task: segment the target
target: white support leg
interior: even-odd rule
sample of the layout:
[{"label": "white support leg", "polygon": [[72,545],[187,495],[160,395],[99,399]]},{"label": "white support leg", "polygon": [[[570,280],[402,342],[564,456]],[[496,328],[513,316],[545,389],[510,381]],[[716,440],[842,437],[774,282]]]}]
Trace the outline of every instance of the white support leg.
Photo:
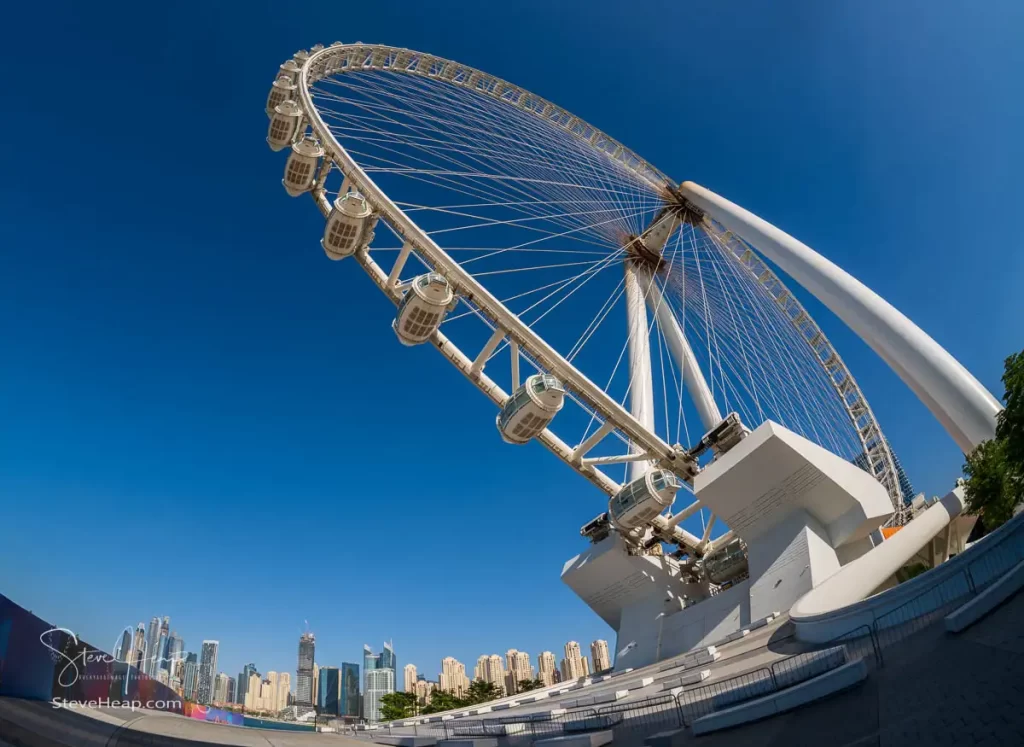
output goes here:
[{"label": "white support leg", "polygon": [[606,436],[614,430],[614,424],[609,421],[604,423],[601,427],[587,438],[573,450],[571,462],[575,463],[599,443]]},{"label": "white support leg", "polygon": [[[649,432],[655,433],[653,385],[651,366],[649,331],[644,294],[638,279],[636,269],[632,261],[625,262],[625,292],[627,312],[630,385],[630,411],[634,418]],[[649,468],[649,463],[644,461],[630,463],[629,479],[632,481],[645,474]]]},{"label": "white support leg", "polygon": [[696,408],[705,431],[709,431],[721,422],[722,416],[694,354],[670,305],[664,300],[662,292],[646,267],[637,268],[637,278],[651,310],[656,314],[661,330],[683,376],[683,382]]},{"label": "white support leg", "polygon": [[980,442],[994,438],[997,414],[1002,408],[997,399],[942,347],[894,307],[843,270],[788,234],[726,199],[692,182],[684,182],[679,191],[698,208],[752,245],[824,304],[867,343],[900,377],[931,411],[965,453],[972,451]]},{"label": "white support leg", "polygon": [[387,281],[388,287],[397,287],[400,275],[406,263],[412,248],[411,244],[406,241],[403,245],[389,274]]},{"label": "white support leg", "polygon": [[519,354],[519,344],[514,340],[510,342],[511,364],[512,386],[512,392],[514,393],[518,390],[520,385]]},{"label": "white support leg", "polygon": [[498,326],[474,361],[470,370],[471,375],[478,375],[484,368],[488,359],[505,336],[505,331]]}]

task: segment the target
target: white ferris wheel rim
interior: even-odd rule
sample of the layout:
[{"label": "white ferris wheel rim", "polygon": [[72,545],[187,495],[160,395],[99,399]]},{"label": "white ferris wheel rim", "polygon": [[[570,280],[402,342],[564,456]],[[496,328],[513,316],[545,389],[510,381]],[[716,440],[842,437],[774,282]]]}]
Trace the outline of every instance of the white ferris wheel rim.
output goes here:
[{"label": "white ferris wheel rim", "polygon": [[[682,475],[681,451],[653,433],[521,320],[468,272],[379,187],[337,138],[312,98],[311,86],[323,78],[339,73],[385,71],[435,79],[450,85],[467,88],[565,130],[621,168],[629,170],[658,193],[670,196],[678,186],[659,170],[614,139],[564,109],[516,85],[463,64],[424,53],[387,45],[338,42],[313,52],[301,63],[296,94],[306,120],[330,161],[365,198],[377,215],[417,254],[447,277],[456,292],[471,301],[486,317],[496,331],[503,331],[513,348],[529,354],[542,368],[555,375],[606,424],[643,450],[652,463]],[[896,505],[900,486],[889,446],[862,391],[840,356],[806,310],[752,247],[718,226],[720,238],[730,243],[731,256],[767,288],[788,318],[802,333],[845,407],[871,466]],[[546,431],[539,440],[605,493],[612,495],[622,486],[599,470],[582,462],[581,444],[572,448]],[[322,213],[327,216],[331,205],[322,189],[312,194]],[[356,257],[373,278],[375,265],[364,252]],[[439,330],[432,341],[443,352],[451,344]],[[397,303],[397,299],[377,277],[378,286]],[[479,380],[476,386],[497,401]],[[486,380],[480,369],[474,375]],[[460,367],[448,350],[448,356]]]}]

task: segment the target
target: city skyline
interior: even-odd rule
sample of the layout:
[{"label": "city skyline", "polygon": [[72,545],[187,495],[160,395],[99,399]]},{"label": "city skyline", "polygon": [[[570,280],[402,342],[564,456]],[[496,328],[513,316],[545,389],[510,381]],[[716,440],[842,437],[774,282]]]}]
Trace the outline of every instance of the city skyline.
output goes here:
[{"label": "city skyline", "polygon": [[[374,653],[369,644],[363,644],[363,669],[357,663],[341,662],[335,665],[316,661],[316,636],[307,630],[299,636],[299,662],[295,672],[300,675],[303,667],[311,667],[311,701],[319,704],[323,693],[334,693],[329,701],[341,708],[348,698],[364,700],[370,689],[367,674],[380,668],[389,668],[393,673],[374,680],[377,702],[386,682],[391,688],[416,693],[423,703],[435,689],[463,694],[474,678],[493,683],[504,694],[514,693],[520,680],[537,678],[547,685],[566,677],[566,658],[557,666],[555,657],[549,650],[537,654],[535,668],[529,652],[511,648],[504,654],[482,654],[477,659],[472,679],[467,676],[465,665],[455,657],[443,657],[432,680],[413,662],[406,663],[400,672],[395,670],[397,659],[393,642],[385,640],[381,653]],[[161,669],[167,673],[162,681],[182,690],[184,697],[200,702],[201,697],[212,703],[227,695],[229,681],[231,696],[223,703],[241,705],[251,710],[270,710],[269,704],[288,703],[287,696],[291,695],[299,706],[298,684],[301,677],[296,675],[294,692],[290,673],[267,669],[264,676],[253,661],[242,666],[237,677],[218,667],[220,641],[204,640],[199,653],[185,650],[185,640],[172,630],[168,635],[170,617],[153,616],[148,629],[141,621],[136,628],[125,627],[111,649],[116,659],[125,660],[125,655],[142,657],[133,647],[140,636],[154,630],[158,649],[162,638],[167,638],[166,658],[142,662],[160,678]],[[598,666],[598,653],[608,656],[608,641],[596,639],[589,645],[594,664],[592,668],[575,641],[567,642],[563,648],[568,654],[572,645],[578,658],[574,668],[583,676],[610,666]],[[325,669],[330,672],[328,681],[322,685],[316,676]],[[358,683],[360,693],[350,686],[353,682]],[[343,688],[347,673],[349,686]]]}]

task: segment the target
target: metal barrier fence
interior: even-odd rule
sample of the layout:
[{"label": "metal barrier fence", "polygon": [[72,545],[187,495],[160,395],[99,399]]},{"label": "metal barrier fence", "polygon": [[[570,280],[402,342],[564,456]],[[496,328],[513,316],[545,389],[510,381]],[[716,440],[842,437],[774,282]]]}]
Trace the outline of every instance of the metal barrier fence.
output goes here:
[{"label": "metal barrier fence", "polygon": [[617,744],[626,737],[626,732],[633,733],[638,732],[645,735],[680,727],[682,723],[676,698],[671,695],[651,697],[639,702],[608,705],[597,710],[598,717],[611,723],[615,730]]},{"label": "metal barrier fence", "polygon": [[957,573],[928,588],[899,606],[875,618],[872,626],[875,637],[883,648],[890,647],[933,623],[981,592],[1024,559],[1024,520],[1018,519],[1015,527],[997,537],[991,538],[992,545],[984,548],[984,552]]},{"label": "metal barrier fence", "polygon": [[528,735],[533,739],[561,736],[565,734],[594,731],[611,727],[612,721],[601,717],[594,708],[587,707],[560,712],[543,712],[501,717],[493,717],[468,720],[450,720],[443,723],[445,738],[468,737],[488,737]]}]

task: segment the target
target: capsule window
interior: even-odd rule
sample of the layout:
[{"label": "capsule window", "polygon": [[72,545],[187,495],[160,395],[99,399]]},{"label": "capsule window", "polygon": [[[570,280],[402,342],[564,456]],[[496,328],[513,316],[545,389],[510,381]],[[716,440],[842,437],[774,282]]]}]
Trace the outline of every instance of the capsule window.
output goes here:
[{"label": "capsule window", "polygon": [[291,134],[291,121],[283,118],[279,118],[274,120],[271,126],[271,135],[273,139],[278,140],[286,139]]},{"label": "capsule window", "polygon": [[292,161],[289,167],[288,180],[297,184],[302,184],[306,182],[311,172],[312,164],[302,161]]},{"label": "capsule window", "polygon": [[329,236],[329,243],[334,247],[341,249],[350,249],[354,244],[358,229],[355,225],[341,221],[336,221],[332,226]]},{"label": "capsule window", "polygon": [[532,413],[527,413],[523,418],[513,429],[512,433],[514,436],[527,437],[531,437],[541,430],[544,419]]}]

